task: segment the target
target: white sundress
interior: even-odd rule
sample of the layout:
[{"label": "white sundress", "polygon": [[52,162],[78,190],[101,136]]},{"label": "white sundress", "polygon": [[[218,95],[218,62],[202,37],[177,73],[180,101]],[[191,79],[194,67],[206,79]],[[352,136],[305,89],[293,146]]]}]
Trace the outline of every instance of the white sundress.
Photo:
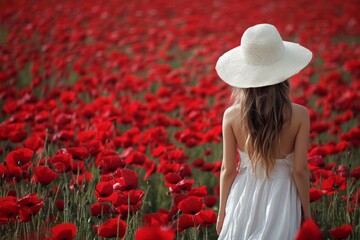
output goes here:
[{"label": "white sundress", "polygon": [[230,189],[225,209],[225,216],[222,229],[217,240],[293,240],[301,223],[301,204],[295,183],[292,176],[293,157],[293,153],[289,154],[283,159],[277,159],[274,168],[270,174],[270,178],[266,179],[262,169],[258,169],[257,179],[255,177],[247,153],[238,150],[240,154],[240,166],[239,171]]}]

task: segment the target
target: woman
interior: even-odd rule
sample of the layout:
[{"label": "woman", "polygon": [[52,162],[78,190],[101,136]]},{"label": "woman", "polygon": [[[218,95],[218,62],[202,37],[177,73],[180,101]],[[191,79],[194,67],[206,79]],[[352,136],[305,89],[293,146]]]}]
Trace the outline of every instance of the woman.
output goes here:
[{"label": "woman", "polygon": [[[232,99],[235,103],[225,110],[223,117],[223,158],[220,177],[220,202],[217,225],[218,239],[235,240],[263,239],[270,240],[277,240],[294,239],[302,219],[310,219],[309,185],[309,173],[307,163],[307,151],[310,125],[309,114],[305,107],[291,102],[289,96],[289,85],[288,78],[297,73],[311,61],[312,55],[311,51],[295,43],[283,41],[278,31],[272,24],[259,24],[247,29],[243,34],[240,45],[222,55],[217,62],[216,70],[221,79],[233,87]],[[240,157],[240,163],[236,163],[237,153]]]}]

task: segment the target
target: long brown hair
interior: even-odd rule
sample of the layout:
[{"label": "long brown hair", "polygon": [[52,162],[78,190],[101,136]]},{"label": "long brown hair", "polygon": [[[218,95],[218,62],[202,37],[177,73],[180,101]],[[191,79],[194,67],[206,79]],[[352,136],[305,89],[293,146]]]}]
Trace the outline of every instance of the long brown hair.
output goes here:
[{"label": "long brown hair", "polygon": [[292,109],[291,105],[289,80],[282,81],[284,82],[273,85],[263,87],[251,88],[233,88],[231,98],[235,104],[240,103],[240,121],[244,127],[244,129],[248,134],[245,145],[245,149],[247,152],[253,168],[256,174],[257,163],[260,163],[264,169],[267,177],[274,166],[276,158],[277,150],[279,146],[280,134],[286,121],[291,119]]}]

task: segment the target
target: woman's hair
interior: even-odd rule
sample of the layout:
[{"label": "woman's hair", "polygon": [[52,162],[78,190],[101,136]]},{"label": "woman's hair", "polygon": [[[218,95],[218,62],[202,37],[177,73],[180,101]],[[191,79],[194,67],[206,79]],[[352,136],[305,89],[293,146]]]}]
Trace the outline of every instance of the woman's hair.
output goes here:
[{"label": "woman's hair", "polygon": [[246,132],[249,134],[245,143],[245,149],[247,152],[253,168],[256,174],[256,165],[260,162],[265,171],[267,178],[274,166],[280,139],[279,136],[285,122],[291,119],[292,110],[290,96],[290,91],[289,80],[282,81],[284,82],[273,85],[255,88],[233,88],[232,94],[230,99],[234,101],[234,105],[238,103],[240,104],[240,122]]}]

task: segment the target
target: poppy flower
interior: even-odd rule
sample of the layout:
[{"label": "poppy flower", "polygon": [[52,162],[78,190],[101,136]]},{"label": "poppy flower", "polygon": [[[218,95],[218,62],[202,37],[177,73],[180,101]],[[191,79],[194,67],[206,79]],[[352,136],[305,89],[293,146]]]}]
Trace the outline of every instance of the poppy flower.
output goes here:
[{"label": "poppy flower", "polygon": [[13,165],[13,166],[21,168],[22,171],[28,171],[28,170],[32,164],[31,160],[33,156],[34,152],[34,151],[27,148],[20,148],[10,152],[6,157],[5,161],[7,165]]},{"label": "poppy flower", "polygon": [[113,191],[113,185],[109,182],[101,182],[97,184],[95,188],[95,195],[99,201],[109,201],[112,199]]},{"label": "poppy flower", "polygon": [[205,202],[206,207],[211,208],[217,203],[218,197],[216,196],[210,195],[208,195],[203,198],[204,200],[204,204]]},{"label": "poppy flower", "polygon": [[0,224],[6,224],[9,222],[15,222],[15,220],[19,213],[19,209],[16,203],[17,202],[17,198],[13,196],[8,196],[6,197],[0,198]]},{"label": "poppy flower", "polygon": [[134,151],[135,152],[132,152],[125,158],[125,162],[128,164],[137,165],[141,165],[146,161],[148,160],[146,155],[145,155],[142,153]]},{"label": "poppy flower", "polygon": [[190,166],[188,164],[184,163],[183,163],[180,168],[179,171],[180,176],[183,178],[187,177],[191,177],[192,175],[192,170]]},{"label": "poppy flower", "polygon": [[48,167],[43,166],[39,166],[34,168],[34,174],[35,180],[43,185],[47,185],[49,184],[57,178],[60,175],[56,173]]},{"label": "poppy flower", "polygon": [[37,214],[44,205],[44,203],[43,199],[36,197],[38,196],[34,193],[25,196],[17,200],[17,205],[19,209],[20,217],[20,221],[22,222],[26,222],[31,220],[33,216]]},{"label": "poppy flower", "polygon": [[[117,162],[121,162],[122,160],[122,158],[116,151],[112,150],[102,150],[96,157],[95,164],[96,162],[96,166],[100,166],[103,167],[103,165],[109,165],[108,169],[109,168],[113,170],[111,171],[117,170],[115,169],[119,166],[114,166]],[[116,163],[104,163],[105,160],[105,162],[110,161],[115,161]],[[115,159],[109,158],[107,157],[116,157]],[[122,164],[118,165],[121,166],[121,165]]]},{"label": "poppy flower", "polygon": [[312,219],[307,219],[309,220],[305,220],[302,224],[296,235],[295,240],[310,240],[308,239],[317,240],[321,240],[323,239],[321,230],[320,229],[317,225]]},{"label": "poppy flower", "polygon": [[196,214],[197,219],[199,223],[203,226],[207,226],[213,224],[215,224],[217,220],[217,217],[213,209],[209,209],[211,210],[202,210]]},{"label": "poppy flower", "polygon": [[108,155],[110,156],[105,156],[101,158],[101,160],[99,164],[102,174],[106,174],[114,171],[120,168],[123,168],[126,164],[123,159],[120,155]]},{"label": "poppy flower", "polygon": [[169,163],[166,161],[162,161],[162,163],[161,161],[159,165],[158,163],[157,172],[163,173],[165,175],[170,172],[178,172],[178,169],[179,171],[181,165],[177,163]]},{"label": "poppy flower", "polygon": [[316,170],[314,169],[324,168],[325,166],[325,162],[322,156],[320,155],[316,155],[308,157],[308,165],[310,170]]},{"label": "poppy flower", "polygon": [[38,153],[41,152],[42,148],[44,145],[44,140],[39,136],[35,135],[27,138],[24,143],[24,146],[29,149]]},{"label": "poppy flower", "polygon": [[178,207],[180,210],[186,214],[195,214],[199,212],[203,208],[205,204],[203,202],[202,197],[190,196],[189,197],[179,202]]},{"label": "poppy flower", "polygon": [[106,238],[114,238],[112,237],[122,238],[124,237],[127,225],[126,222],[119,217],[115,217],[107,220],[101,225],[98,228],[98,233],[97,231],[98,236]]},{"label": "poppy flower", "polygon": [[205,160],[203,159],[199,159],[201,158],[197,159],[192,162],[192,166],[200,168],[201,167],[205,164]]},{"label": "poppy flower", "polygon": [[169,190],[172,191],[176,192],[184,190],[187,191],[191,190],[191,188],[192,184],[196,181],[193,179],[184,179],[182,180],[175,185],[176,187],[172,189]]},{"label": "poppy flower", "polygon": [[61,149],[55,153],[51,158],[51,162],[55,167],[57,171],[62,173],[70,170],[70,166],[73,160],[73,159],[70,153],[68,153],[66,149]]},{"label": "poppy flower", "polygon": [[146,225],[151,226],[159,226],[166,225],[169,223],[168,219],[168,215],[167,213],[157,212],[153,212],[155,213],[144,214],[144,220]]},{"label": "poppy flower", "polygon": [[0,164],[0,178],[1,178],[5,177],[6,171],[6,167],[2,164]]},{"label": "poppy flower", "polygon": [[119,191],[125,191],[133,189],[136,189],[138,185],[138,176],[136,172],[130,169],[125,168],[123,169],[119,169],[115,171],[114,175],[116,178],[116,182],[114,185],[114,190]]},{"label": "poppy flower", "polygon": [[89,156],[89,152],[87,148],[85,147],[79,146],[77,147],[68,147],[67,149],[68,153],[70,153],[72,155],[73,159],[78,160],[84,160]]},{"label": "poppy flower", "polygon": [[345,239],[351,234],[353,227],[350,225],[344,224],[342,225],[337,227],[333,229],[329,230],[329,232],[334,239]]},{"label": "poppy flower", "polygon": [[64,209],[64,199],[57,199],[55,202],[55,204],[56,208],[60,211],[63,211]]},{"label": "poppy flower", "polygon": [[146,226],[144,227],[138,228],[135,233],[135,240],[170,240],[175,239],[175,234],[173,230],[169,228],[167,228],[156,226]]},{"label": "poppy flower", "polygon": [[353,168],[350,173],[350,177],[355,179],[358,180],[360,179],[360,166]]},{"label": "poppy flower", "polygon": [[74,239],[77,231],[77,228],[75,224],[71,223],[61,223],[51,228],[51,232],[54,240],[63,240],[65,239],[70,240]]},{"label": "poppy flower", "polygon": [[330,176],[329,178],[325,179],[322,183],[322,189],[323,189],[325,193],[330,195],[338,192],[340,190],[338,189],[345,190],[346,190],[347,186],[347,182],[345,178],[344,177],[336,176]]},{"label": "poppy flower", "polygon": [[112,209],[112,205],[106,202],[96,202],[90,206],[90,211],[92,216],[94,216],[98,217],[104,215],[106,215],[110,213],[113,213]]},{"label": "poppy flower", "polygon": [[206,185],[202,185],[204,186],[201,186],[197,188],[192,188],[188,193],[189,196],[192,196],[205,197],[208,193]]},{"label": "poppy flower", "polygon": [[323,192],[321,190],[314,188],[310,188],[310,202],[314,202],[320,199],[321,199],[322,195],[323,197]]},{"label": "poppy flower", "polygon": [[155,173],[156,169],[156,165],[155,161],[149,160],[144,163],[144,168],[146,169],[146,173],[144,175],[143,180],[146,181],[147,181],[150,176],[154,173]]},{"label": "poppy flower", "polygon": [[183,179],[178,173],[170,172],[166,174],[164,178],[165,180],[165,185],[168,186],[172,186],[172,185],[177,183],[181,181]]},{"label": "poppy flower", "polygon": [[360,206],[360,187],[359,187],[356,192],[352,195],[350,199],[352,204],[355,206]]},{"label": "poppy flower", "polygon": [[139,189],[133,189],[131,190],[118,192],[118,198],[116,202],[115,201],[114,206],[123,205],[140,205],[141,203],[142,198],[144,197],[145,193],[143,190]]},{"label": "poppy flower", "polygon": [[198,220],[196,216],[191,214],[181,214],[178,219],[173,222],[173,228],[180,232],[182,232],[186,229],[191,227],[195,227],[199,225],[199,224]]}]

